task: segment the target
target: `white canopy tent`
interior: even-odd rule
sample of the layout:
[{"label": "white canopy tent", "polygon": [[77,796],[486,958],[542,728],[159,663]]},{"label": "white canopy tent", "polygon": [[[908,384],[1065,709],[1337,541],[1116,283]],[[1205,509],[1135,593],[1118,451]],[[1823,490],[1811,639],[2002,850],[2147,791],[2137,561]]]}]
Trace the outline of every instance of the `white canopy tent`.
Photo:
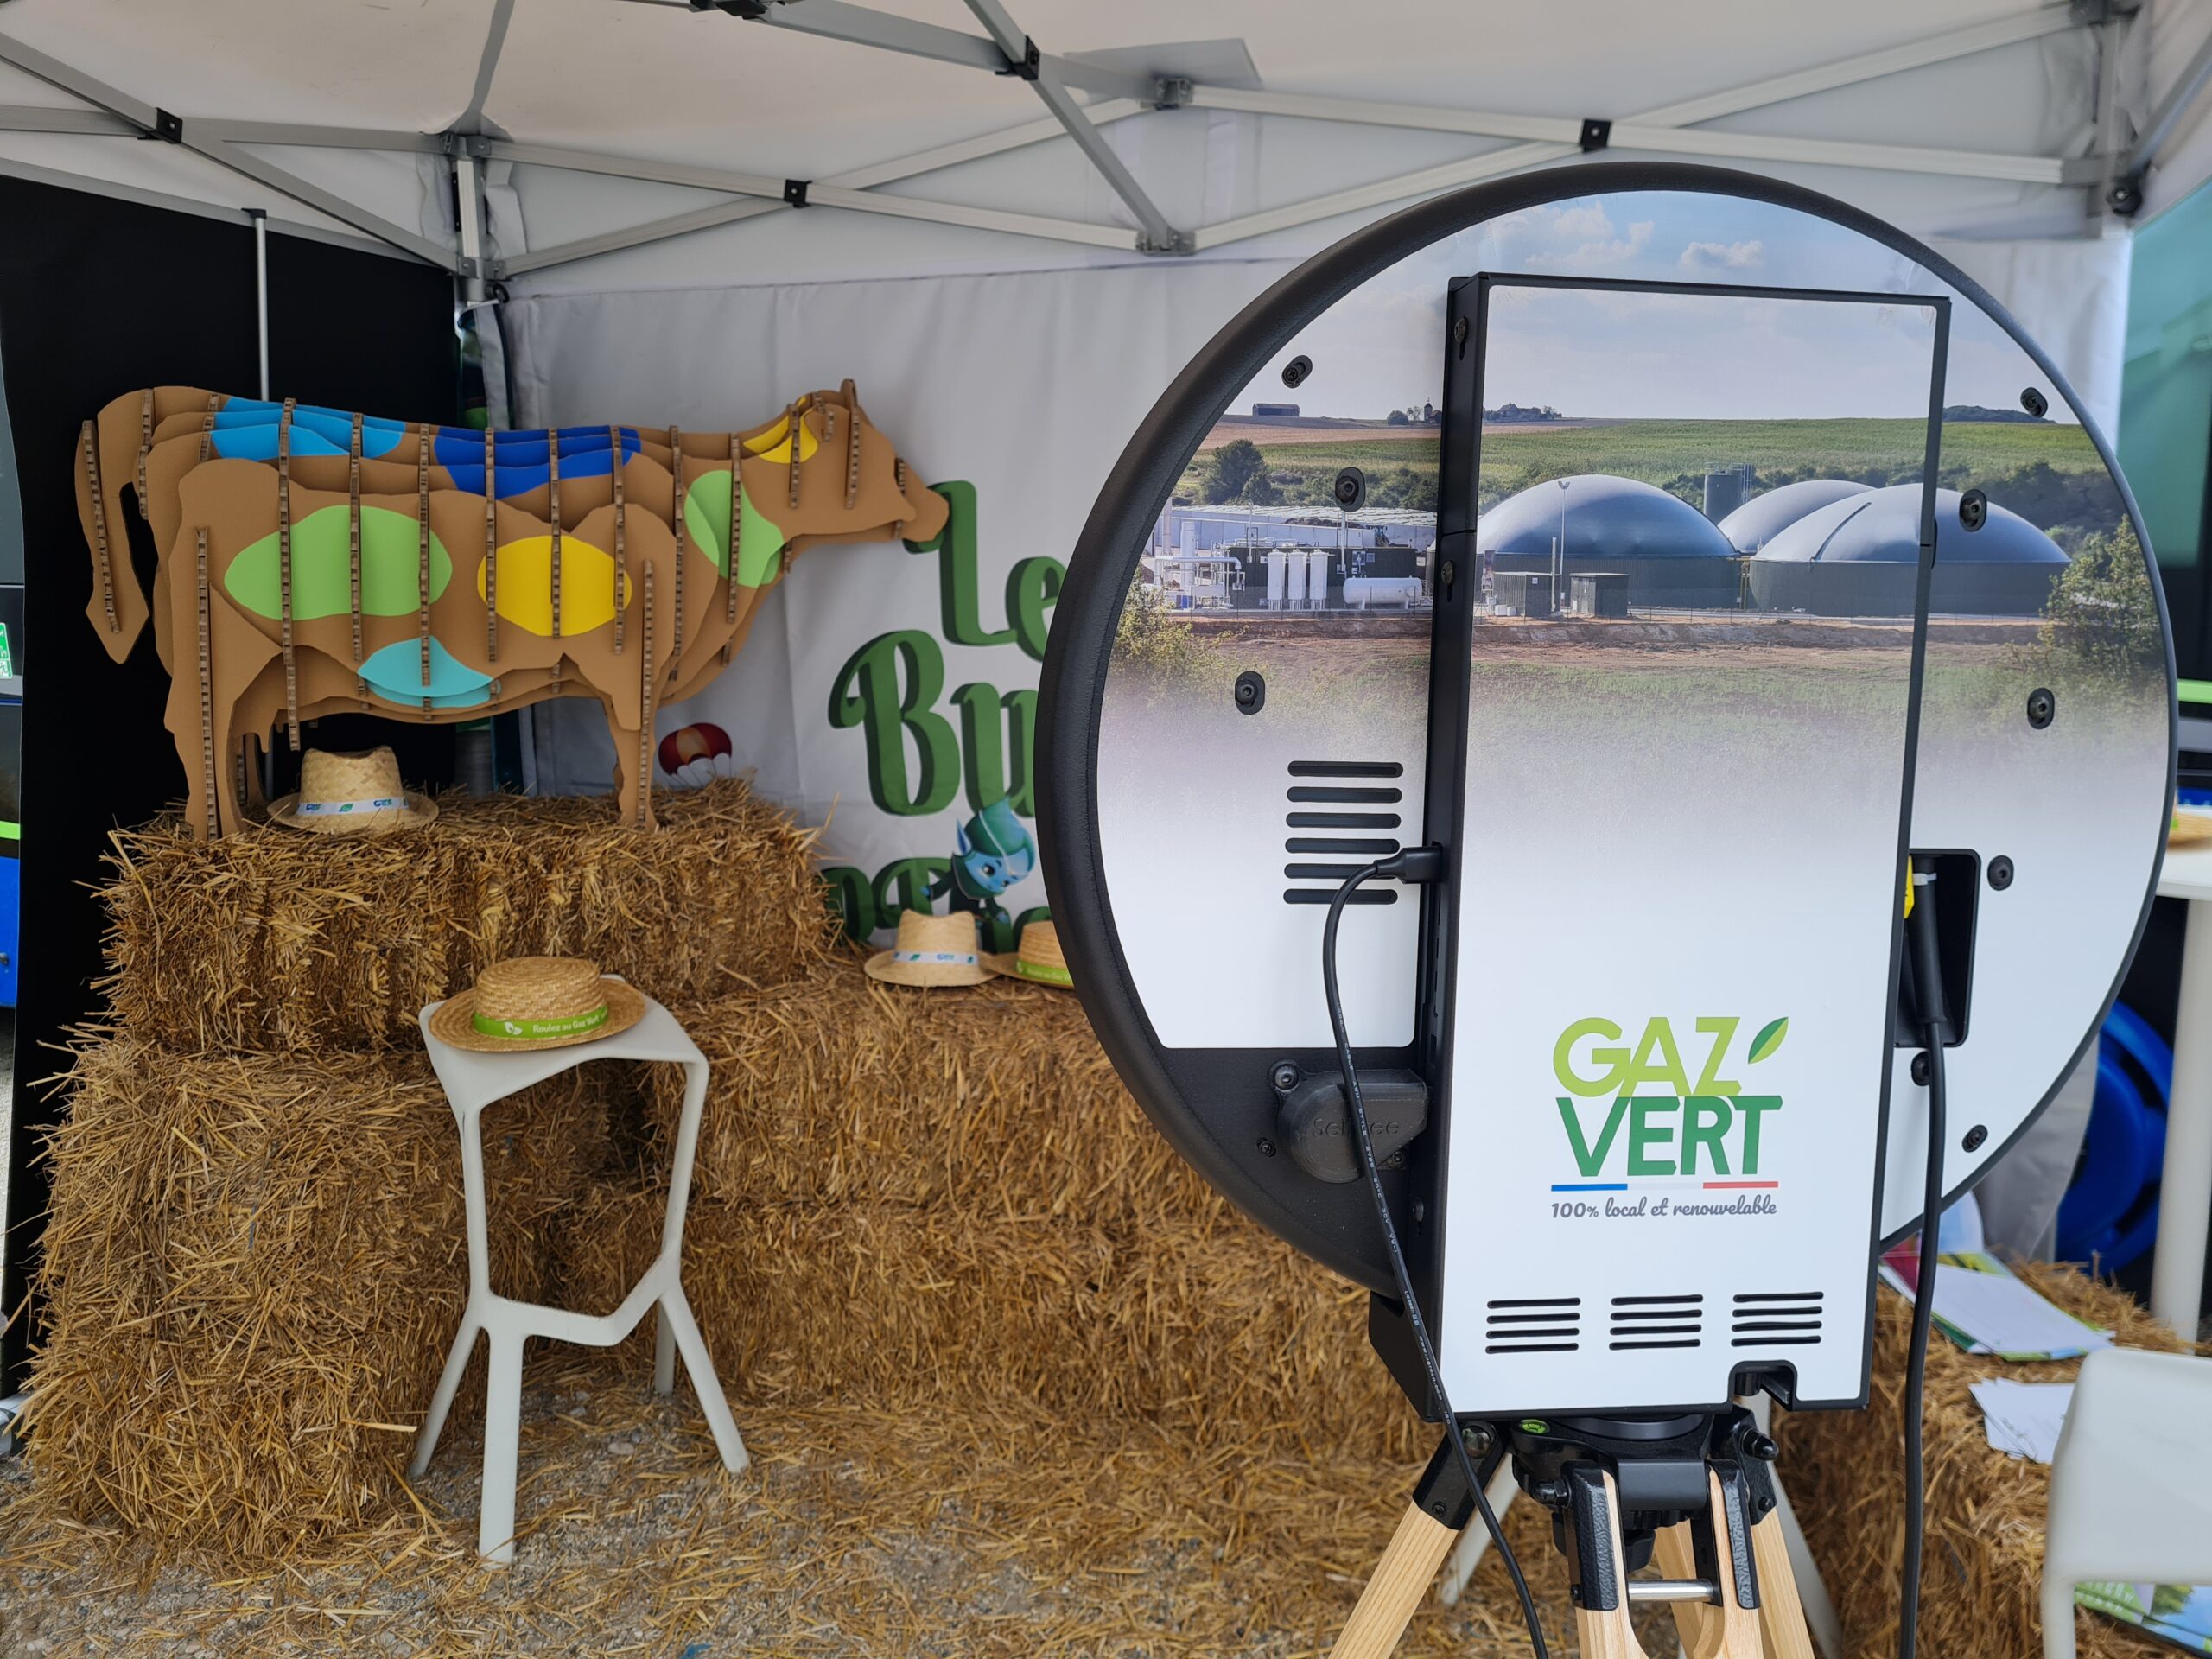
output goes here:
[{"label": "white canopy tent", "polygon": [[454,0],[405,12],[359,0],[0,1],[0,171],[218,213],[264,210],[274,231],[364,242],[525,294],[1024,270],[1149,260],[1277,259],[1302,253],[1408,199],[1590,151],[1709,160],[1822,188],[1931,239],[2010,302],[2104,414],[2115,404],[2129,219],[2177,200],[2212,169],[2212,9],[2202,0],[2033,4],[2014,0],[1893,0],[1786,13],[1754,0],[1659,8],[1597,0],[1518,9],[1415,0],[1364,9],[1227,0],[1197,13],[1220,40],[1154,44],[1192,28],[1191,9],[1156,0],[1102,7],[1066,0]]}]

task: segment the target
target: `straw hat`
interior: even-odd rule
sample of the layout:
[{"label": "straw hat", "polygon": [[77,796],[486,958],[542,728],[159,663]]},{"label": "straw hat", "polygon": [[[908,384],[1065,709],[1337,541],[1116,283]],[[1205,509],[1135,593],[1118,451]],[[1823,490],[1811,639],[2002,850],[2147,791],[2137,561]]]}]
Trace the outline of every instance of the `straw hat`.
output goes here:
[{"label": "straw hat", "polygon": [[978,984],[988,977],[979,957],[977,930],[974,915],[963,912],[943,917],[910,908],[901,912],[893,950],[877,954],[865,966],[870,976],[889,982],[920,986],[954,986]]},{"label": "straw hat", "polygon": [[1060,988],[1072,988],[1072,981],[1052,922],[1041,918],[1030,923],[1020,934],[1015,954],[986,954],[982,960],[990,973]]},{"label": "straw hat", "polygon": [[341,836],[379,835],[432,821],[437,815],[436,804],[426,796],[404,790],[395,754],[388,745],[365,751],[344,753],[309,750],[302,756],[299,791],[275,801],[269,809],[270,822],[294,829]]},{"label": "straw hat", "polygon": [[448,999],[429,1017],[429,1033],[453,1047],[480,1052],[524,1052],[573,1046],[613,1035],[637,1025],[646,1009],[644,996],[622,979],[600,975],[593,963],[569,957],[531,957],[513,958],[490,964],[478,975],[474,987]]}]

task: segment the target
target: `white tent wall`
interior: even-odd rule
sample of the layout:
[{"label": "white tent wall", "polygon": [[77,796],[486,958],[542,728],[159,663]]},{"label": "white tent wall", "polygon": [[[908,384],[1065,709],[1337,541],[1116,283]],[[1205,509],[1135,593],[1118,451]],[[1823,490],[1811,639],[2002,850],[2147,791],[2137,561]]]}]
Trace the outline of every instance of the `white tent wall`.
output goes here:
[{"label": "white tent wall", "polygon": [[[1926,238],[1991,289],[2053,353],[2101,426],[2115,426],[2130,242],[2104,191],[2143,127],[2171,105],[2171,139],[2145,177],[2152,212],[2212,171],[2212,94],[2182,102],[2212,18],[2206,0],[2152,0],[2139,10],[2001,0],[1876,0],[1824,10],[1738,0],[1661,7],[1606,0],[1471,10],[1459,0],[1402,0],[1357,10],[1281,0],[1216,0],[1198,17],[1212,41],[1143,46],[1192,32],[1193,14],[1174,0],[1007,0],[1042,48],[1128,74],[1192,76],[1200,107],[1161,109],[1085,90],[1107,143],[1173,228],[1200,233],[1196,257],[1146,257],[1134,247],[1136,215],[1020,79],[807,34],[810,0],[777,5],[772,27],[686,7],[599,0],[460,0],[398,13],[364,0],[8,1],[0,36],[186,121],[186,146],[94,131],[0,131],[0,169],[83,177],[359,240],[362,230],[192,151],[190,135],[241,120],[385,131],[412,148],[245,147],[410,238],[454,248],[452,161],[411,135],[466,134],[481,148],[488,254],[506,264],[504,340],[490,340],[495,397],[512,378],[514,424],[631,419],[715,428],[762,420],[798,391],[855,377],[872,414],[926,476],[975,483],[987,611],[1017,559],[1065,556],[1113,455],[1174,370],[1236,307],[1295,260],[1421,194],[1533,163],[1580,164],[1573,144],[1529,139],[1587,115],[1621,129],[1612,156],[1720,161],[1831,194]],[[847,599],[865,591],[869,619],[931,617],[938,592],[935,562],[891,549],[827,550],[804,560],[707,704],[772,792],[817,815],[868,784],[817,741],[830,690],[859,641]],[[698,188],[728,174],[872,188],[877,198],[1060,221],[1059,238]],[[535,753],[546,787],[603,785],[612,761],[593,720],[564,709],[541,721]],[[1015,646],[941,641],[948,685],[1032,686],[1036,666]],[[850,811],[847,852],[865,862],[950,846],[957,808],[891,841],[880,819]],[[0,105],[84,112],[102,95],[62,77],[0,68]],[[880,13],[978,36],[976,17],[956,0],[880,0]],[[724,223],[573,259],[573,246],[686,213]],[[1035,141],[902,175],[900,159],[1020,129]],[[1373,100],[1379,120],[1351,121],[1343,103],[1283,114],[1248,106],[1287,96]],[[1413,110],[1493,112],[1449,131],[1391,124]],[[1122,246],[1084,245],[1084,227],[1119,227]]]},{"label": "white tent wall", "polygon": [[[766,420],[796,393],[854,377],[869,416],[926,480],[974,486],[976,609],[969,627],[948,626],[942,609],[944,553],[912,554],[894,542],[819,549],[804,555],[766,601],[745,649],[705,693],[661,714],[661,733],[701,720],[721,726],[765,793],[830,826],[827,852],[876,879],[903,859],[952,854],[958,824],[1007,786],[1027,754],[1000,699],[1034,689],[1039,661],[1009,630],[1006,592],[1016,563],[1040,556],[1065,562],[1108,470],[1161,387],[1233,312],[1288,267],[1284,261],[1213,261],[1074,270],[539,296],[503,308],[518,424],[553,424],[622,418],[710,429]],[[1002,741],[995,769],[962,732],[962,761],[989,775],[925,812],[911,812],[924,747],[896,726],[909,772],[887,804],[871,776],[853,662],[873,642],[897,635],[919,658],[893,665],[924,715],[961,728],[958,688],[988,684],[984,706]],[[549,792],[605,790],[616,758],[596,705],[563,702],[532,709],[535,776]],[[1041,876],[1033,874],[1006,897],[1009,912],[1044,903]],[[842,725],[829,711],[841,699],[855,718]]]}]

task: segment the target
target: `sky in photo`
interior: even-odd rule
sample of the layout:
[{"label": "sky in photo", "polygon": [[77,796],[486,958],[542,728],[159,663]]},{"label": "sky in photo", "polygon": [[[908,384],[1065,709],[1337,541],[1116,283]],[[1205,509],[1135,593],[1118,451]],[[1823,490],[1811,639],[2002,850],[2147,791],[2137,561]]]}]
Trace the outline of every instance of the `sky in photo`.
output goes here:
[{"label": "sky in photo", "polygon": [[[1452,278],[1484,272],[1924,295],[1949,292],[1916,263],[1840,225],[1770,204],[1703,194],[1656,191],[1569,199],[1489,220],[1409,257],[1344,296],[1300,334],[1230,406],[1247,413],[1254,401],[1296,401],[1305,415],[1378,419],[1395,408],[1440,400],[1446,291]],[[1777,418],[1894,415],[1925,410],[1925,390],[1910,409],[1899,408],[1897,372],[1916,340],[1924,389],[1929,312],[1925,307],[1820,304],[1787,320],[1783,303],[1580,296],[1581,310],[1552,309],[1542,353],[1523,353],[1510,373],[1488,376],[1485,401],[1550,404],[1568,416],[1624,418]],[[1944,402],[2016,409],[2024,386],[2055,390],[2014,342],[1963,297],[1955,295]],[[1295,392],[1281,386],[1281,365],[1301,352],[1313,359],[1313,373]],[[2071,421],[2071,410],[2051,394],[2051,416]]]}]

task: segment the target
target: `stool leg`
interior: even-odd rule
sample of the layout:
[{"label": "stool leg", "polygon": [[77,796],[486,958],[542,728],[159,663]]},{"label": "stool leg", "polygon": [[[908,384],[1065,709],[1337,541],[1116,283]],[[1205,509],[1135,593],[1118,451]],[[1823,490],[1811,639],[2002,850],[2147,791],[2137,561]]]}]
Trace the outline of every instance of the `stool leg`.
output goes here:
[{"label": "stool leg", "polygon": [[657,1306],[657,1319],[654,1390],[657,1395],[666,1396],[673,1393],[677,1351],[675,1336],[664,1300]]},{"label": "stool leg", "polygon": [[419,1478],[426,1472],[482,1325],[471,1314],[465,1314],[419,1433],[409,1471],[410,1478]]},{"label": "stool leg", "polygon": [[491,1332],[483,1471],[480,1500],[480,1554],[490,1564],[503,1566],[512,1564],[518,1468],[522,1360],[525,1337],[520,1332]]},{"label": "stool leg", "polygon": [[676,1283],[664,1296],[660,1304],[661,1330],[672,1332],[674,1343],[681,1349],[693,1386],[727,1471],[741,1474],[749,1465],[749,1457],[716,1377],[710,1357],[680,1285]]}]

